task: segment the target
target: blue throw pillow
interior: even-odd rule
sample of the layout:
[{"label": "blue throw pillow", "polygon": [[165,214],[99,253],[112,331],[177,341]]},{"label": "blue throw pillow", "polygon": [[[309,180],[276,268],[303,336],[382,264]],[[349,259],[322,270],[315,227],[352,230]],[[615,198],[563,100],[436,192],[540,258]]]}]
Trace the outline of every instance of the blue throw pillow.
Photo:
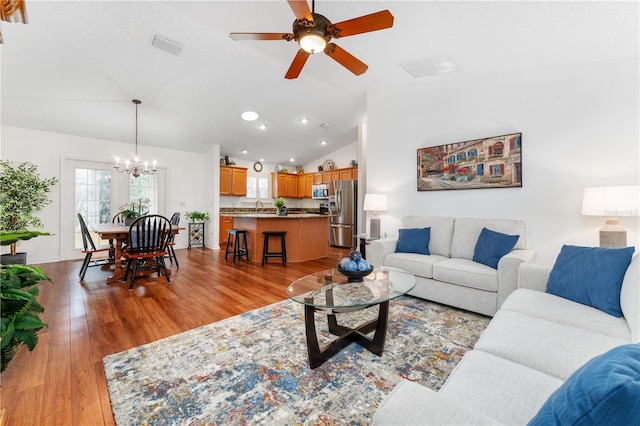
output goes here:
[{"label": "blue throw pillow", "polygon": [[430,254],[429,248],[430,234],[430,228],[419,228],[399,229],[399,237],[397,243],[395,253],[416,253],[428,255]]},{"label": "blue throw pillow", "polygon": [[514,248],[519,238],[519,235],[509,235],[483,228],[477,241],[474,252],[473,261],[484,264],[497,270],[498,263],[500,259]]},{"label": "blue throw pillow", "polygon": [[617,425],[640,425],[640,344],[628,344],[613,349],[592,359],[573,373],[564,384],[557,389],[543,405],[535,417],[530,421],[528,425]]},{"label": "blue throw pillow", "polygon": [[617,317],[622,315],[620,303],[620,293],[623,279],[634,252],[634,247],[620,248],[584,247],[564,245],[561,250],[552,269],[547,285],[547,292],[576,302],[596,308]]}]

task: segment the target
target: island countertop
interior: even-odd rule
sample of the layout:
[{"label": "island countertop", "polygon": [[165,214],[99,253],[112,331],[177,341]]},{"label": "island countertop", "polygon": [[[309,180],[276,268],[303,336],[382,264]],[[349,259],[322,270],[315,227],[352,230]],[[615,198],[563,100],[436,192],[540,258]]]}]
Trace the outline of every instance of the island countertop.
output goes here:
[{"label": "island countertop", "polygon": [[[328,257],[328,215],[309,213],[289,214],[285,216],[279,216],[274,213],[228,212],[221,212],[220,216],[233,217],[233,228],[246,230],[250,262],[261,262],[263,251],[264,238],[263,231],[286,232],[286,241],[287,261],[295,263]],[[279,246],[279,241],[272,239],[269,250],[273,251],[275,246]]]}]

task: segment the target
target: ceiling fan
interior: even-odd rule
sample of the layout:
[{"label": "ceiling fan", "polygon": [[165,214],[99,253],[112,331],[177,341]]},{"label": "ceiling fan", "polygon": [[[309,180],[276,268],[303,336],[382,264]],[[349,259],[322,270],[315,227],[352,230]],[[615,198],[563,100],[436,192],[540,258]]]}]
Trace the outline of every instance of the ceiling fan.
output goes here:
[{"label": "ceiling fan", "polygon": [[330,40],[393,27],[394,16],[387,10],[382,11],[333,24],[323,15],[315,13],[315,0],[312,0],[312,10],[310,10],[306,0],[287,0],[296,18],[293,23],[293,33],[231,33],[230,38],[240,41],[245,40],[283,40],[290,41],[295,40],[301,46],[284,77],[288,79],[294,79],[298,77],[309,56],[323,50],[327,55],[356,75],[361,75],[368,69],[367,65],[334,43],[330,43]]}]

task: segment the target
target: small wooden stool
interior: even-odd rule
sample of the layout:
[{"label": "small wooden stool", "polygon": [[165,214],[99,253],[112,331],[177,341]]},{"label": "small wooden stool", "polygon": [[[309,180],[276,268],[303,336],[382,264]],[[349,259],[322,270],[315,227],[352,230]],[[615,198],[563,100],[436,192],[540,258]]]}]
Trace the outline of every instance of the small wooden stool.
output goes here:
[{"label": "small wooden stool", "polygon": [[[286,239],[285,241],[286,232],[272,232],[267,231],[263,232],[264,238],[263,250],[262,263],[262,267],[266,263],[268,258],[273,257],[278,257],[282,259],[282,265],[286,265]],[[280,237],[281,245],[281,250],[278,252],[269,252],[269,237]]]},{"label": "small wooden stool", "polygon": [[[226,263],[228,253],[233,253],[233,262],[235,264],[236,258],[240,258],[245,257],[248,263],[249,261],[249,256],[247,240],[247,231],[240,229],[229,229],[228,232],[227,244],[225,254],[225,261]],[[243,236],[244,248],[240,248],[240,238],[241,234]],[[233,241],[233,245],[232,249],[228,248],[230,247],[231,238],[232,234],[234,236]]]}]

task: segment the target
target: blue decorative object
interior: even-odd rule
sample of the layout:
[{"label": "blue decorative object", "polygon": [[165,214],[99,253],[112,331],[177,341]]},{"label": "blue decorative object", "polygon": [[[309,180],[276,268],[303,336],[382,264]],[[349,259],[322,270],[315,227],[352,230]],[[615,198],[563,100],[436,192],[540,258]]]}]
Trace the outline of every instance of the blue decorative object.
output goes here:
[{"label": "blue decorative object", "polygon": [[358,251],[354,250],[350,252],[349,257],[352,260],[356,262],[359,262],[362,258],[361,253]]},{"label": "blue decorative object", "polygon": [[486,265],[495,269],[497,269],[499,260],[505,255],[509,253],[515,246],[519,238],[519,235],[510,235],[483,228],[477,241],[474,252],[473,261]]},{"label": "blue decorative object", "polygon": [[430,253],[429,249],[430,233],[431,227],[425,228],[415,228],[399,229],[399,235],[395,252],[398,253],[415,253],[429,255]]},{"label": "blue decorative object", "polygon": [[561,250],[552,269],[547,285],[547,292],[585,305],[594,307],[619,318],[622,314],[620,304],[620,292],[623,279],[634,252],[634,247],[621,248],[587,247],[564,245]]},{"label": "blue decorative object", "polygon": [[592,359],[573,373],[564,384],[557,389],[544,404],[528,425],[640,425],[640,344],[628,344],[613,349]]}]

